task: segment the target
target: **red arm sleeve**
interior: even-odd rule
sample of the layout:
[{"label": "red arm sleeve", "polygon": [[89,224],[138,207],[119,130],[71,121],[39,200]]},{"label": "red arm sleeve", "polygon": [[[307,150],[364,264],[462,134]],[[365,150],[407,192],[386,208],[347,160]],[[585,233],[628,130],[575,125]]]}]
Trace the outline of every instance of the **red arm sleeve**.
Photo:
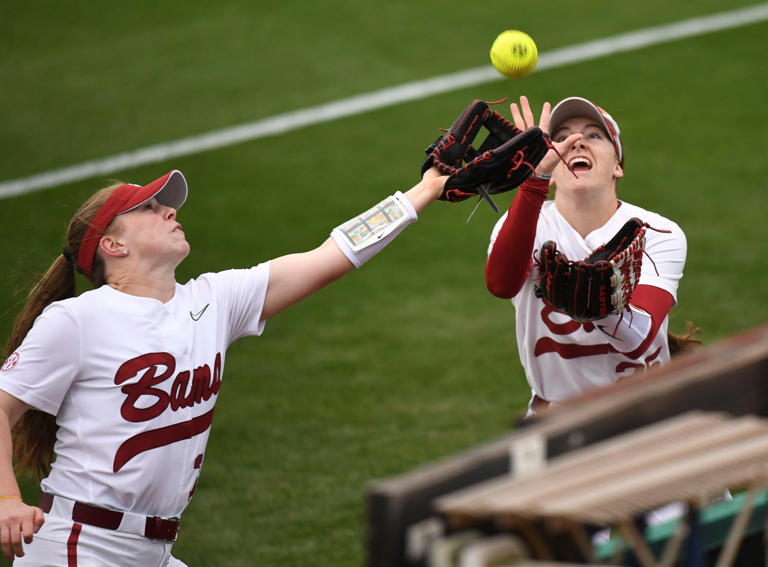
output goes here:
[{"label": "red arm sleeve", "polygon": [[540,210],[548,194],[548,181],[532,177],[527,180],[520,186],[492,248],[485,269],[485,273],[487,289],[495,296],[503,298],[513,298],[520,290],[531,269],[532,261],[532,253]]},{"label": "red arm sleeve", "polygon": [[630,353],[624,353],[631,358],[639,357],[649,346],[656,336],[661,325],[674,303],[674,298],[670,293],[658,287],[647,285],[638,285],[634,291],[629,303],[643,310],[650,315],[652,321],[650,330],[647,336],[636,350]]}]

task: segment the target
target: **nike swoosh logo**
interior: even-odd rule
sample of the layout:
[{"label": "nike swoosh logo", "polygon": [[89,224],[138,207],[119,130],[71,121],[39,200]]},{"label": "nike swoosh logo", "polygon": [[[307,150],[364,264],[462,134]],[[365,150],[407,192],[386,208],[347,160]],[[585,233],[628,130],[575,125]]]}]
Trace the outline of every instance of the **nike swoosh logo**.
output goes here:
[{"label": "nike swoosh logo", "polygon": [[207,309],[209,305],[210,304],[206,304],[206,305],[201,311],[196,314],[193,314],[190,310],[189,314],[193,321],[198,321],[202,316]]},{"label": "nike swoosh logo", "polygon": [[596,324],[597,328],[605,334],[614,338],[618,340],[623,340],[616,337],[613,333],[613,331],[608,331],[603,325],[599,324]]}]

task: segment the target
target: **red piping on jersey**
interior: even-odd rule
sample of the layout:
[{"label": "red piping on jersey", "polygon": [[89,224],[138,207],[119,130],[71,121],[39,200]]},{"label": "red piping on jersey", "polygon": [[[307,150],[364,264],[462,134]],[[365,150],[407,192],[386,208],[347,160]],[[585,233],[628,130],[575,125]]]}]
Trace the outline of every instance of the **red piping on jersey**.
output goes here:
[{"label": "red piping on jersey", "polygon": [[606,343],[590,345],[584,345],[576,343],[560,343],[549,337],[543,337],[538,339],[535,346],[534,355],[538,357],[544,354],[551,353],[556,353],[562,358],[567,359],[571,359],[589,356],[598,356],[618,352],[611,345]]},{"label": "red piping on jersey", "polygon": [[[651,328],[648,334],[637,348],[630,352],[622,352],[608,343],[591,345],[583,345],[579,343],[561,343],[549,337],[542,337],[537,340],[534,349],[534,355],[538,356],[549,353],[556,353],[564,359],[571,359],[586,356],[595,356],[613,353],[619,353],[631,359],[637,359],[644,354],[655,338],[661,325],[674,302],[673,296],[663,289],[647,285],[638,285],[633,294],[630,304],[647,312],[651,318]],[[556,325],[548,318],[549,313],[555,310],[546,304],[541,314],[542,319],[552,333],[563,335],[573,333],[581,324],[588,333],[595,329],[591,322],[578,323],[572,320],[562,324]],[[654,359],[659,355],[658,350],[648,360]]]}]

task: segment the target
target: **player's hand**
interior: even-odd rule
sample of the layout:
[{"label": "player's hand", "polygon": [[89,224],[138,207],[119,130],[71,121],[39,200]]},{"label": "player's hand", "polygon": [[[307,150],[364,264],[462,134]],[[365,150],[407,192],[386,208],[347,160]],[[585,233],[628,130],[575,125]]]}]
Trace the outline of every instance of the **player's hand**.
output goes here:
[{"label": "player's hand", "polygon": [[18,498],[10,498],[0,502],[0,544],[4,555],[12,562],[15,555],[21,558],[24,554],[22,544],[22,536],[24,543],[28,544],[32,542],[34,534],[38,532],[44,521],[43,511],[39,508],[28,505]]},{"label": "player's hand", "polygon": [[448,177],[449,176],[441,174],[437,168],[433,166],[425,171],[422,179],[422,183],[430,194],[434,197],[432,200],[438,199],[442,192]]},{"label": "player's hand", "polygon": [[[524,130],[537,125],[529,102],[526,96],[521,96],[519,105],[514,102],[510,104],[510,108],[514,124],[519,129]],[[536,174],[550,176],[557,165],[560,159],[555,151],[550,150],[536,168]],[[580,140],[584,136],[577,132],[560,141],[552,140],[557,150],[561,155],[565,155],[567,149]],[[549,129],[551,106],[550,102],[544,102],[538,125],[541,130],[550,135]]]}]

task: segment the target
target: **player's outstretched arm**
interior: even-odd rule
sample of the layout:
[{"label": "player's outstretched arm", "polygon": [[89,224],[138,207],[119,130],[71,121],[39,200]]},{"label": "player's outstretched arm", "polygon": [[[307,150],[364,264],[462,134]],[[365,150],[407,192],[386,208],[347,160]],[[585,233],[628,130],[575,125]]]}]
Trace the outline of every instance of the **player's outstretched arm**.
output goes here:
[{"label": "player's outstretched arm", "polygon": [[331,237],[317,248],[308,252],[286,255],[270,261],[270,277],[261,318],[266,320],[358,267],[381,250],[390,242],[409,224],[415,221],[419,212],[439,197],[442,192],[446,177],[439,175],[435,169],[429,169],[419,183],[403,194],[399,192],[385,199],[372,208],[333,229]]},{"label": "player's outstretched arm", "polygon": [[29,407],[16,398],[0,390],[0,545],[5,556],[12,561],[14,556],[23,557],[22,537],[25,543],[31,543],[33,536],[44,523],[44,516],[41,509],[25,504],[21,499],[19,488],[14,474],[12,462],[12,445],[11,430],[13,425]]}]

